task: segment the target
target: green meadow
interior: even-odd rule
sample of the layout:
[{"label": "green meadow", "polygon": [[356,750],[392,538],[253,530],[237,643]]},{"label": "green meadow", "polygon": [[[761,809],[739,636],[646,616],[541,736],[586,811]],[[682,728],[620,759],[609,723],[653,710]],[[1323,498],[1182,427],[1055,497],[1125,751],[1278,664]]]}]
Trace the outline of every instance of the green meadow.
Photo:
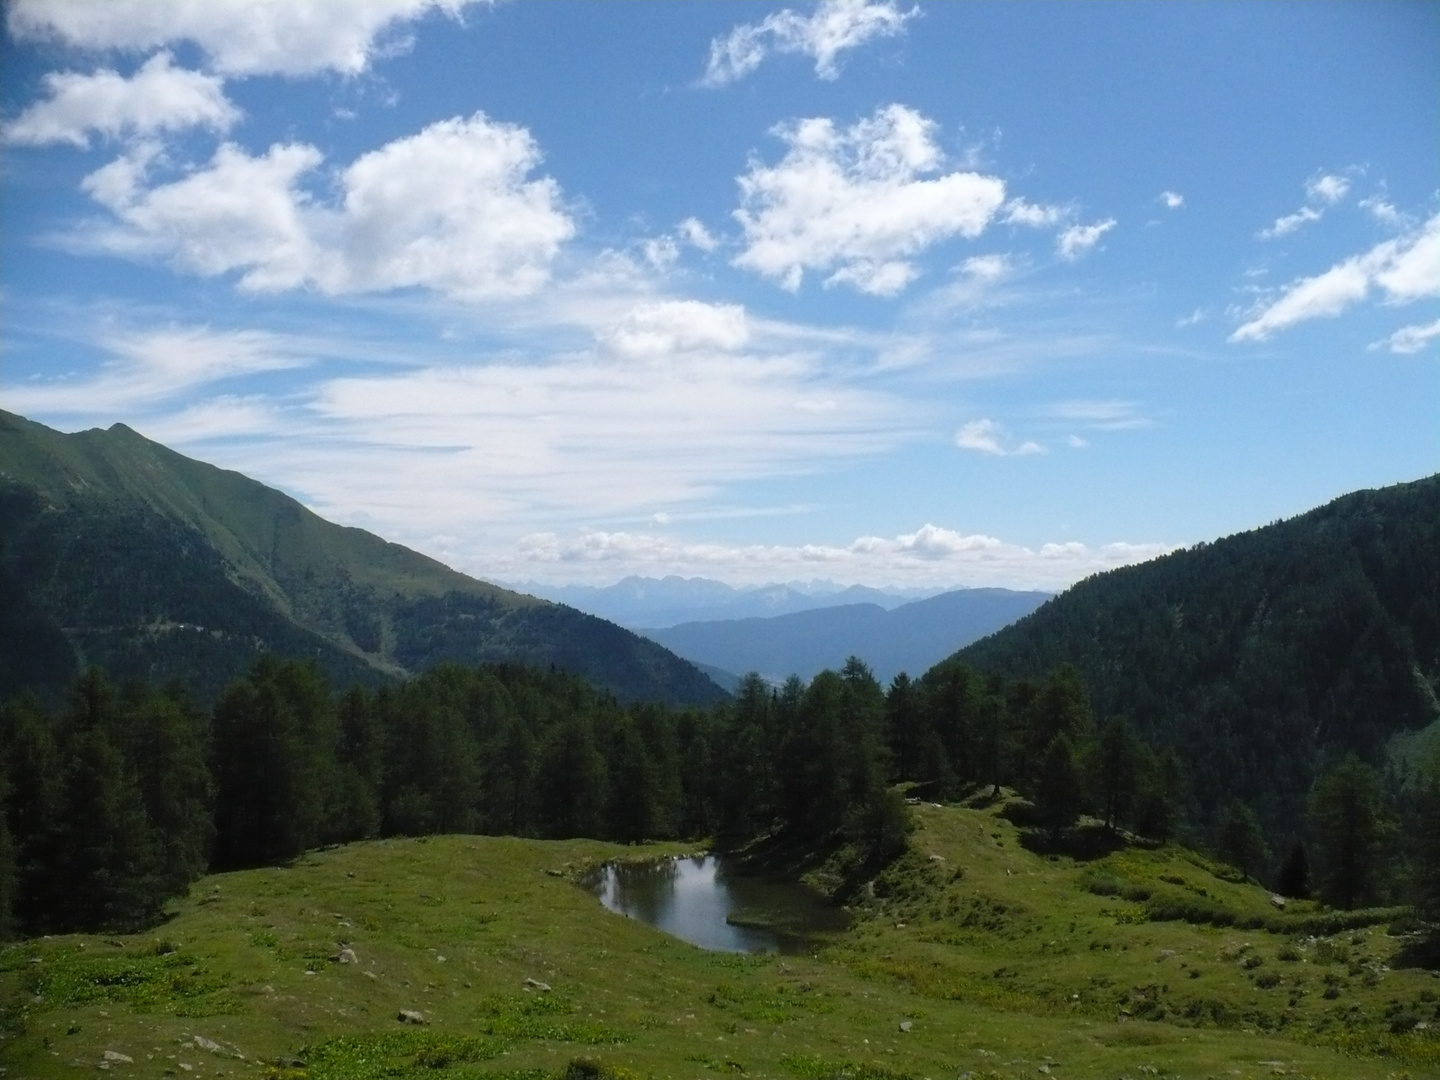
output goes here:
[{"label": "green meadow", "polygon": [[604,860],[663,857],[686,848],[464,836],[365,842],[312,852],[288,866],[213,875],[198,881],[161,926],[135,936],[68,935],[21,941],[0,951],[0,1062],[5,1080],[96,1075],[292,1078],[568,1078],[737,1076],[860,1080],[1021,1078],[1302,1077],[1345,1079],[1440,1076],[1440,974],[1407,963],[1419,949],[1396,912],[1347,913],[1344,921],[1300,903],[1276,907],[1267,893],[1186,849],[1125,846],[1090,859],[1033,853],[999,807],[918,805],[908,853],[857,890],[852,928],[806,958],[708,953],[603,908],[576,880]]}]

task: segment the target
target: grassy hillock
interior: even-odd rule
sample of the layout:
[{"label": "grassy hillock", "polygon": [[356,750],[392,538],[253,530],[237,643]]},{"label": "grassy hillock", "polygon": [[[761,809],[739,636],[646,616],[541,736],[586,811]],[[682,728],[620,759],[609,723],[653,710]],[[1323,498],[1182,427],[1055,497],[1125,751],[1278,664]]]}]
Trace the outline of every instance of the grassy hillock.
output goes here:
[{"label": "grassy hillock", "polygon": [[57,702],[81,665],[103,666],[115,680],[183,681],[206,702],[248,669],[258,651],[315,659],[338,685],[400,678],[442,663],[518,661],[570,671],[624,699],[708,705],[725,694],[695,668],[646,639],[578,611],[476,580],[372,533],[327,522],[290,497],[244,476],[189,459],[120,425],[67,435],[0,411],[0,657],[0,700],[29,689]]},{"label": "grassy hillock", "polygon": [[[83,1077],[106,1065],[114,1075],[326,1078],[736,1075],[863,1080],[967,1076],[971,1078],[1163,1076],[1385,1078],[1433,1076],[1440,1065],[1440,977],[1398,964],[1406,943],[1377,922],[1317,936],[1306,912],[1277,912],[1265,893],[1184,850],[1123,847],[1089,861],[1032,853],[1000,808],[918,806],[910,851],[859,892],[854,928],[814,957],[752,957],[707,953],[605,910],[574,883],[584,869],[606,859],[659,856],[678,848],[470,837],[368,842],[311,853],[292,865],[203,878],[156,931],[132,937],[67,936],[20,942],[0,951],[1,1059],[12,1077]],[[1178,895],[1206,900],[1206,921],[1189,922],[1165,904]],[[402,1009],[422,1013],[422,1024],[401,1023]]]}]

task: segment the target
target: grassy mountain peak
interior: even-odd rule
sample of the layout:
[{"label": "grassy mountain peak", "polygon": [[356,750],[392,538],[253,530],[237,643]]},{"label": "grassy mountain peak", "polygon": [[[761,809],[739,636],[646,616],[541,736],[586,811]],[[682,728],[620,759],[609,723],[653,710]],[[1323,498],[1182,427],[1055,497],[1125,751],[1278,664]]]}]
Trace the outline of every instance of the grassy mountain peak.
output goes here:
[{"label": "grassy mountain peak", "polygon": [[9,599],[12,647],[0,660],[0,695],[28,688],[54,691],[81,663],[100,663],[118,677],[183,678],[206,697],[247,667],[257,648],[316,659],[340,682],[402,676],[438,663],[509,659],[560,666],[626,698],[706,703],[722,693],[699,671],[653,644],[599,619],[460,574],[437,561],[364,531],[329,523],[289,496],[240,474],[185,457],[120,424],[67,435],[0,411],[0,588]]}]

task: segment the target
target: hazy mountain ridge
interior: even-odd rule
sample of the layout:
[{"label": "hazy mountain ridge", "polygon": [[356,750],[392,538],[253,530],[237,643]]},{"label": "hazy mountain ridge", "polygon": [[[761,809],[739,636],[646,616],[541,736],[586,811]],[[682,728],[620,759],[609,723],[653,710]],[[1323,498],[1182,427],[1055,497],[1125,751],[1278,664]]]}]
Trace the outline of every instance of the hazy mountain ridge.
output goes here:
[{"label": "hazy mountain ridge", "polygon": [[883,684],[903,670],[917,676],[959,648],[991,633],[1031,612],[1051,598],[1051,594],[1000,589],[967,589],[948,592],[887,610],[874,603],[846,604],[766,618],[697,622],[640,631],[688,660],[740,674],[755,671],[775,682],[794,674],[806,680],[825,668],[839,669],[851,655],[862,657]]},{"label": "hazy mountain ridge", "polygon": [[246,477],[187,458],[119,425],[67,435],[0,411],[0,596],[7,598],[0,663],[0,697],[32,688],[56,692],[82,662],[103,664],[116,678],[183,679],[207,698],[247,667],[258,650],[314,657],[336,682],[373,681],[415,672],[435,663],[512,659],[567,669],[624,698],[700,703],[717,700],[723,693],[699,671],[643,638],[589,615],[465,576],[417,553],[367,532],[326,522],[290,497]]},{"label": "hazy mountain ridge", "polygon": [[659,578],[631,575],[610,586],[572,585],[548,585],[531,582],[518,583],[512,587],[633,628],[666,628],[690,622],[772,617],[821,608],[870,602],[888,610],[938,593],[945,590],[904,588],[878,589],[860,585],[845,586],[826,581],[771,583],[762,586],[736,587],[711,579],[673,575]]}]

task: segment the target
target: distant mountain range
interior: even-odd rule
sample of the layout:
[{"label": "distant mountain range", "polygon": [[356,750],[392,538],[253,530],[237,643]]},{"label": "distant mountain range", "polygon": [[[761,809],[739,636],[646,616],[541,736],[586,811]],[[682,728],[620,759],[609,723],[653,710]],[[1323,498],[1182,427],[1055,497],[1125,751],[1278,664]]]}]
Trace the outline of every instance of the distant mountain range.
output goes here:
[{"label": "distant mountain range", "polygon": [[986,588],[958,590],[886,609],[875,603],[845,604],[772,617],[686,623],[677,626],[641,630],[646,636],[695,663],[739,675],[753,671],[776,683],[795,673],[806,681],[824,668],[839,669],[851,655],[861,657],[884,684],[903,670],[916,677],[959,648],[1011,624],[1051,599],[1051,594]]},{"label": "distant mountain range", "polygon": [[775,617],[821,608],[868,603],[888,610],[944,591],[936,589],[878,589],[857,585],[847,587],[828,581],[796,582],[737,588],[711,579],[670,575],[663,578],[629,576],[610,586],[567,585],[557,586],[531,582],[516,583],[512,587],[633,628],[665,628],[689,622]]},{"label": "distant mountain range", "polygon": [[478,581],[370,533],[325,522],[293,499],[240,474],[186,458],[121,425],[67,435],[0,411],[0,701],[29,689],[55,701],[82,665],[100,665],[115,679],[180,680],[208,702],[265,649],[287,657],[313,657],[336,685],[394,680],[443,662],[521,661],[570,671],[623,699],[705,704],[724,698],[724,691],[691,664],[623,628],[573,609]]}]

